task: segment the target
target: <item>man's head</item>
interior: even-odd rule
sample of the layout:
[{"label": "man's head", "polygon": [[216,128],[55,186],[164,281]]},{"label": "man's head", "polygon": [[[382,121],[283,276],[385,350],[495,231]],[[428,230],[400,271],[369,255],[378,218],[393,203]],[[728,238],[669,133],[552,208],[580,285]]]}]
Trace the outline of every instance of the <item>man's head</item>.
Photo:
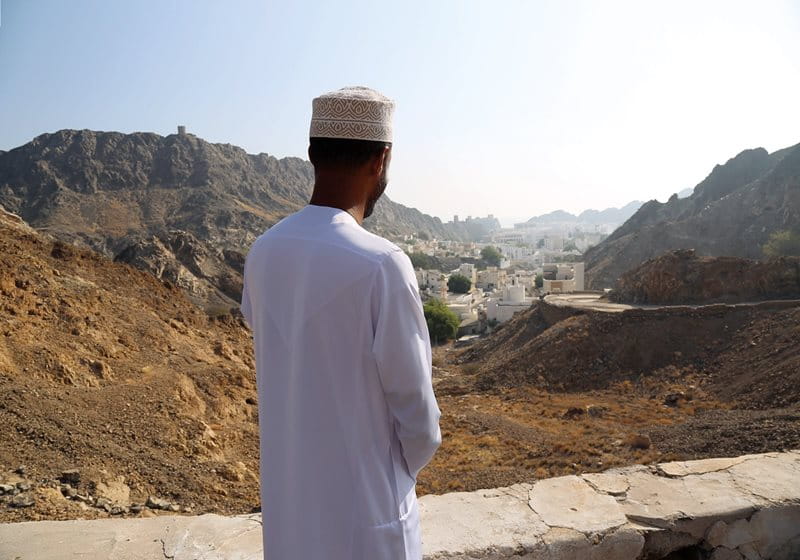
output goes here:
[{"label": "man's head", "polygon": [[391,158],[393,101],[374,90],[362,87],[351,87],[328,93],[314,99],[310,133],[309,158],[315,168],[316,182],[315,190],[322,183],[327,188],[346,188],[354,191],[345,194],[360,196],[365,202],[364,217],[371,215],[375,204],[383,193],[388,183],[388,168]]},{"label": "man's head", "polygon": [[388,169],[391,158],[391,143],[361,140],[325,138],[310,138],[308,154],[317,176],[323,174],[334,177],[340,177],[340,184],[347,177],[347,184],[360,185],[367,200],[364,216],[365,219],[372,214],[375,204],[385,190],[388,183]]}]

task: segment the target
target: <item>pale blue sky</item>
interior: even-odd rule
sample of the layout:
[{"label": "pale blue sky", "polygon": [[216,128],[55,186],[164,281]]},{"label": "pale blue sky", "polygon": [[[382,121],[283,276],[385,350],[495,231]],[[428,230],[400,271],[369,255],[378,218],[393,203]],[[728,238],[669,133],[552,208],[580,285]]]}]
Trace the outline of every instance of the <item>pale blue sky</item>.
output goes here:
[{"label": "pale blue sky", "polygon": [[633,199],[660,199],[700,181],[713,167],[746,148],[762,146],[771,151],[800,142],[800,2],[780,1],[739,2],[541,1],[268,2],[251,0],[118,0],[0,0],[0,150],[15,147],[39,134],[65,128],[173,133],[179,123],[206,140],[236,144],[251,152],[305,157],[312,97],[346,85],[369,85],[397,100],[395,144],[388,194],[394,199],[440,217],[495,214],[508,223],[559,208],[571,211],[621,205]]}]

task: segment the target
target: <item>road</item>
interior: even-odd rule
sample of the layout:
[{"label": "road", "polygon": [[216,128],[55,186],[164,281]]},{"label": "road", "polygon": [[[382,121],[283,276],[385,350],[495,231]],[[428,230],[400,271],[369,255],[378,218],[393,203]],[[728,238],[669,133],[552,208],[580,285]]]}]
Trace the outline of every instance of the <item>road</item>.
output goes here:
[{"label": "road", "polygon": [[549,304],[560,307],[568,307],[593,311],[617,313],[633,309],[642,309],[651,310],[684,308],[693,309],[723,305],[727,307],[750,307],[755,306],[774,307],[778,308],[800,306],[800,300],[776,300],[734,303],[717,303],[705,305],[637,305],[614,303],[602,298],[602,293],[581,292],[583,293],[551,294],[545,296],[544,301]]}]

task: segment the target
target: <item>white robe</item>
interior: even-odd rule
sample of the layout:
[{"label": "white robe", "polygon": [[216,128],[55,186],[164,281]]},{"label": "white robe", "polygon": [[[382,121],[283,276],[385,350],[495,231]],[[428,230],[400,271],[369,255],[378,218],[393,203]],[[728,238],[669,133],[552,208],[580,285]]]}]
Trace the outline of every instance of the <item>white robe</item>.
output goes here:
[{"label": "white robe", "polygon": [[267,230],[253,243],[246,259],[241,310],[253,332],[259,401],[261,492],[265,560],[418,560],[422,558],[419,516],[415,486],[418,471],[429,461],[441,442],[439,423],[440,412],[432,389],[429,335],[411,261],[396,245],[363,229],[349,213],[332,207],[309,205]]}]

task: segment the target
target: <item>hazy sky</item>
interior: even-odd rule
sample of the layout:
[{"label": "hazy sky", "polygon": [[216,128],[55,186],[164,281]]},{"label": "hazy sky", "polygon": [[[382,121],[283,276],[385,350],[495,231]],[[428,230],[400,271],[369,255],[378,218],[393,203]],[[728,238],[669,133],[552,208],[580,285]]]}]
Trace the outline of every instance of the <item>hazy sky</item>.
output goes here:
[{"label": "hazy sky", "polygon": [[173,133],[177,124],[210,141],[233,143],[251,152],[305,157],[312,97],[346,85],[369,85],[396,99],[395,142],[388,194],[395,200],[441,217],[494,214],[507,223],[559,208],[571,211],[622,205],[634,199],[665,199],[672,193],[699,183],[713,167],[747,148],[762,146],[771,151],[800,142],[800,1],[698,2],[528,1],[272,2],[249,0],[95,0],[0,0],[0,150],[19,146],[41,133],[66,128]]}]

